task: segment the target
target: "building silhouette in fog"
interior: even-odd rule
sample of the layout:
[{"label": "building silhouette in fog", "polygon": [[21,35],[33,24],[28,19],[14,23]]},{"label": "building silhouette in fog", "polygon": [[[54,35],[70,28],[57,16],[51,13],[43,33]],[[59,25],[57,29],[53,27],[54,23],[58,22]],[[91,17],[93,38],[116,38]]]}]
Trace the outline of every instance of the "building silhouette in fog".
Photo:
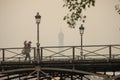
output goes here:
[{"label": "building silhouette in fog", "polygon": [[[64,46],[64,33],[62,32],[62,28],[60,28],[60,31],[58,35],[58,43],[59,41],[58,45],[60,46]],[[59,48],[59,51],[63,50],[61,49],[63,48]]]}]

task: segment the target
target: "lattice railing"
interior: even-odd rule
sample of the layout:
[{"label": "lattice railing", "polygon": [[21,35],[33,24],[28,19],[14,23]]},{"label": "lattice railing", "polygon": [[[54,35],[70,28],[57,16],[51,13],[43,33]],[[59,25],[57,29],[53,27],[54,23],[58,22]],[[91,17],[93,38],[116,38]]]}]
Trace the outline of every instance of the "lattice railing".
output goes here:
[{"label": "lattice railing", "polygon": [[[54,46],[44,47],[40,47],[40,59],[44,61],[47,60],[45,61],[52,60],[86,60],[101,59],[109,60],[112,59],[120,59],[120,45],[86,45],[82,46],[83,48],[83,55],[81,55],[81,46]],[[0,48],[0,61],[24,61],[25,57],[25,55],[21,54],[21,50],[24,48]],[[33,60],[37,60],[37,52],[35,47],[32,47],[32,50],[30,54],[32,59]]]}]

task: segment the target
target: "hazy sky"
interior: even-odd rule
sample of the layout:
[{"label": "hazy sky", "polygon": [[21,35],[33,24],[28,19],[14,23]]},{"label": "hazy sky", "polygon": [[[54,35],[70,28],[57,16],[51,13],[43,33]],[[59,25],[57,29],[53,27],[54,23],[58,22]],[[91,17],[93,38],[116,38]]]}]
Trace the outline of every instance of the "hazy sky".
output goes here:
[{"label": "hazy sky", "polygon": [[[22,47],[23,45],[24,40],[29,40],[33,42],[32,46],[36,46],[36,39],[37,34],[36,29],[37,29],[35,19],[34,17],[38,11],[42,17],[41,19],[40,28],[40,40],[41,46],[57,46],[59,43],[58,39],[58,35],[60,31],[60,29],[61,27],[64,34],[64,45],[80,45],[80,37],[78,27],[79,29],[80,23],[77,24],[75,29],[73,29],[69,28],[65,21],[63,21],[63,17],[67,14],[67,9],[62,7],[63,5],[63,0],[0,0],[0,48],[5,47]],[[85,45],[96,44],[120,44],[120,17],[115,10],[114,6],[117,4],[118,4],[118,0],[96,0],[96,4],[95,7],[91,7],[90,9],[86,9],[85,13],[87,17],[86,22],[84,25],[85,27],[84,40],[83,40]]]}]

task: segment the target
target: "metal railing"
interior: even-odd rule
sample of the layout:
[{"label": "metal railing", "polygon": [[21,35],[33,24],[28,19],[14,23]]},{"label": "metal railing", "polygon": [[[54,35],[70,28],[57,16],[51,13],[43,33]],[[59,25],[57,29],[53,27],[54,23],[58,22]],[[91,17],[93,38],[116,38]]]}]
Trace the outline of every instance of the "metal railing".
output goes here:
[{"label": "metal railing", "polygon": [[[95,59],[93,60],[100,59],[110,60],[113,59],[120,59],[120,45],[84,45],[83,48],[83,54],[81,57],[80,51],[81,46],[54,46],[44,47],[40,47],[40,57],[41,61],[59,60],[63,61],[64,60],[91,60]],[[21,50],[24,48],[0,48],[0,61],[20,61],[18,62],[24,61],[25,57],[25,55],[21,54]],[[30,52],[31,58],[32,60],[36,60],[37,57],[36,53],[36,49],[37,48],[33,47],[32,48],[31,54]]]},{"label": "metal railing", "polygon": [[81,59],[86,60],[101,59],[107,59],[105,60],[115,59],[119,59],[120,57],[120,45],[84,45],[83,48],[83,56],[81,56],[80,50],[81,46],[57,46],[45,47],[41,47],[41,59],[44,60],[83,60]]},{"label": "metal railing", "polygon": [[[18,62],[19,61],[20,62],[25,60],[25,55],[23,54],[22,53],[23,48],[22,47],[20,48],[0,48],[0,61],[14,61]],[[31,53],[30,53],[32,61],[33,60],[35,60],[36,54],[36,48],[34,47],[31,48]]]}]

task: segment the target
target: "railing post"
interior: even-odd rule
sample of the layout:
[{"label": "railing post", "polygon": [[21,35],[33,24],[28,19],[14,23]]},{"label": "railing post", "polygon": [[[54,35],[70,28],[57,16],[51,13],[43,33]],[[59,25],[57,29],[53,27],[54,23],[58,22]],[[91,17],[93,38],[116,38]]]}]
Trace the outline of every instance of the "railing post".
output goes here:
[{"label": "railing post", "polygon": [[20,57],[18,57],[18,61],[20,62]]},{"label": "railing post", "polygon": [[36,48],[34,46],[34,62],[36,58]]},{"label": "railing post", "polygon": [[112,57],[111,45],[110,47],[109,45],[109,59],[113,58]]},{"label": "railing post", "polygon": [[75,47],[73,47],[73,62],[75,59]]},{"label": "railing post", "polygon": [[5,60],[5,49],[3,49],[3,55],[2,53],[3,57],[2,58],[4,62]]},{"label": "railing post", "polygon": [[41,61],[43,58],[43,48],[41,47],[40,51],[41,49]]}]

